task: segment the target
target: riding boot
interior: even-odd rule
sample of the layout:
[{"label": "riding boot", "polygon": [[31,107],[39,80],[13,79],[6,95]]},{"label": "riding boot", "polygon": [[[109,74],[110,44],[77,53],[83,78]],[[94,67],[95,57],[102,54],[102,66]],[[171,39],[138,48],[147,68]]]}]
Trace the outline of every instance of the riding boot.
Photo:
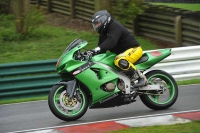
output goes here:
[{"label": "riding boot", "polygon": [[139,81],[135,84],[134,85],[135,88],[145,86],[147,84],[147,80],[145,76],[146,75],[142,75],[144,74],[142,73],[138,70],[133,69],[135,68],[130,67],[128,71],[126,71],[126,73],[131,80],[131,83],[133,83],[137,80]]},{"label": "riding boot", "polygon": [[144,74],[139,71],[140,70],[135,70],[135,72],[138,76],[138,78],[139,76],[138,81],[134,86],[134,87],[138,88],[136,87],[141,87],[146,85],[147,84],[147,80]]}]

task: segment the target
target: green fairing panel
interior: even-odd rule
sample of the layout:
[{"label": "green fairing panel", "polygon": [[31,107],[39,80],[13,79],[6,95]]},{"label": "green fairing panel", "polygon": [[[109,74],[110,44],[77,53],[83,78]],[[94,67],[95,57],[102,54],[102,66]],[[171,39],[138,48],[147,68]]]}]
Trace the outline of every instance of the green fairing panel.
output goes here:
[{"label": "green fairing panel", "polygon": [[111,67],[116,70],[120,70],[114,63],[114,62],[116,55],[117,54],[111,53],[103,53],[105,54],[100,54],[93,57],[92,60],[93,61],[95,62],[99,62],[107,65]]},{"label": "green fairing panel", "polygon": [[85,61],[71,60],[68,62],[67,63],[64,69],[65,71],[70,72],[79,67],[87,63]]},{"label": "green fairing panel", "polygon": [[92,57],[91,61],[95,61],[98,62],[105,58],[107,55],[106,53],[102,54],[98,54],[93,57]]},{"label": "green fairing panel", "polygon": [[[91,94],[92,98],[92,104],[93,104],[106,98],[110,96],[119,91],[120,90],[116,87],[114,91],[115,92],[106,92],[101,89],[100,90],[100,86],[107,82],[111,82],[117,85],[118,75],[111,71],[107,70],[101,66],[97,64],[96,64],[91,67],[77,75],[74,77],[77,79],[81,82],[86,86],[87,86]],[[92,69],[97,69],[100,71],[96,74]],[[97,76],[98,74],[98,78]],[[90,82],[91,81],[93,82]]]},{"label": "green fairing panel", "polygon": [[148,58],[148,60],[136,65],[135,65],[137,69],[141,70],[145,70],[151,67],[162,60],[167,57],[171,54],[171,50],[170,48],[168,49],[163,49],[155,51],[149,52],[144,53],[143,56],[147,56]]},{"label": "green fairing panel", "polygon": [[86,62],[75,60],[69,60],[68,62],[63,65],[63,67],[59,67],[59,69],[57,69],[58,73],[63,72],[70,72],[75,69],[85,64]]},{"label": "green fairing panel", "polygon": [[[64,70],[67,70],[65,71],[69,72],[78,67],[82,65],[83,64],[85,64],[85,62],[74,60],[73,57],[74,53],[78,50],[81,49],[87,45],[87,42],[81,42],[83,43],[79,43],[81,44],[77,46],[72,49],[68,52],[66,53],[64,52],[59,59],[58,61],[59,63],[60,61],[59,66],[56,67],[56,72],[57,70],[59,74],[60,73]],[[68,68],[67,67],[67,66],[72,66]],[[75,65],[72,64],[77,64]]]}]

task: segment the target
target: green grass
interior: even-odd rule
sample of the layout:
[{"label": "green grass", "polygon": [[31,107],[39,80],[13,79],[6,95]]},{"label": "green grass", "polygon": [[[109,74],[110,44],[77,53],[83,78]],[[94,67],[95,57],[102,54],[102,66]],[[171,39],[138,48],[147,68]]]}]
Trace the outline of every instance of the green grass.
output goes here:
[{"label": "green grass", "polygon": [[97,43],[97,34],[94,34],[90,32],[81,32],[69,30],[65,30],[67,29],[61,27],[61,28],[51,26],[43,25],[45,26],[39,28],[32,33],[26,40],[14,41],[5,41],[0,44],[1,47],[0,52],[1,52],[0,57],[0,63],[19,62],[31,61],[36,60],[55,59],[59,57],[67,46],[70,45],[68,44],[74,40],[74,39],[79,38],[89,41],[89,45],[86,47],[92,49]]},{"label": "green grass", "polygon": [[195,84],[199,84],[200,83],[200,79],[192,79],[192,80],[178,81],[177,82],[178,85],[184,85]]},{"label": "green grass", "polygon": [[187,10],[196,11],[200,11],[200,4],[190,4],[186,3],[188,4],[178,3],[153,3],[152,1],[152,4],[159,5],[164,5],[177,8],[181,8]]},{"label": "green grass", "polygon": [[[38,60],[55,59],[59,58],[62,53],[64,50],[74,39],[79,38],[88,41],[88,45],[85,47],[88,49],[92,49],[96,47],[98,42],[98,34],[94,32],[77,31],[73,30],[67,30],[66,28],[62,27],[55,27],[47,25],[45,25],[35,30],[27,39],[23,40],[4,41],[0,41],[0,63],[18,62],[22,62]],[[139,42],[142,46],[144,50],[148,50],[157,49],[158,47],[147,39],[140,37],[136,37]],[[0,39],[2,34],[3,35],[4,38],[6,34],[0,32]],[[15,36],[14,32],[10,32],[10,36]],[[7,30],[11,31],[13,30],[9,29]],[[9,38],[5,39],[13,40]]]},{"label": "green grass", "polygon": [[196,121],[193,121],[188,123],[182,124],[177,124],[169,125],[157,126],[159,125],[155,126],[143,127],[130,128],[128,129],[115,131],[109,132],[107,133],[200,133],[200,120]]}]

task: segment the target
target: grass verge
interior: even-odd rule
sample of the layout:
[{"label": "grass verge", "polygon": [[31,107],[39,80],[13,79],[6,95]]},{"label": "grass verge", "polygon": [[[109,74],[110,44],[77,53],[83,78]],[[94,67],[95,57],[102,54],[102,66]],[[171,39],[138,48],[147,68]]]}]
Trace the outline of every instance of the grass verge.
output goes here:
[{"label": "grass verge", "polygon": [[200,11],[200,4],[195,3],[197,4],[191,4],[185,3],[187,4],[181,3],[156,3],[152,2],[152,4],[159,5],[165,5],[171,7],[179,8],[192,11]]},{"label": "grass verge", "polygon": [[200,83],[200,79],[192,79],[192,80],[178,81],[177,82],[178,85],[184,85],[195,84],[199,84]]},{"label": "grass verge", "polygon": [[[0,48],[1,46],[0,53],[0,63],[21,62],[32,61],[36,60],[57,59],[71,42],[77,38],[80,38],[84,40],[88,41],[88,46],[87,44],[86,49],[92,49],[96,47],[98,42],[98,34],[96,33],[83,31],[67,30],[63,27],[55,27],[47,25],[44,25],[44,26],[37,29],[25,40],[2,41],[0,41]],[[144,50],[151,50],[156,49],[159,47],[147,39],[137,36],[136,38],[138,41],[142,46]],[[2,37],[5,33],[1,33],[3,34]],[[13,34],[15,33],[11,33],[9,34]]]},{"label": "grass verge", "polygon": [[181,124],[167,125],[159,126],[161,125],[157,126],[153,126],[145,127],[146,128],[142,127],[130,128],[129,129],[114,131],[108,133],[199,133],[200,131],[200,120],[196,121],[194,121],[187,123]]}]

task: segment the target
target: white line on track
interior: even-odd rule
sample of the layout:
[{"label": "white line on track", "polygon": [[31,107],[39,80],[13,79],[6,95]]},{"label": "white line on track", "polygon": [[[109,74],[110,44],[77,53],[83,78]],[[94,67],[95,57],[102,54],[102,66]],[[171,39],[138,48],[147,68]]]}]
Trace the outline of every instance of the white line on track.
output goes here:
[{"label": "white line on track", "polygon": [[41,130],[45,130],[59,128],[64,127],[75,126],[89,124],[104,122],[113,121],[117,121],[131,119],[136,119],[140,118],[153,117],[158,116],[169,115],[181,113],[197,112],[200,111],[200,109],[195,110],[182,111],[176,112],[164,113],[160,114],[148,115],[143,116],[129,117],[126,118],[112,119],[100,121],[96,121],[92,122],[82,123],[67,125],[58,126],[50,127],[42,128],[34,129],[26,130],[11,132],[6,132],[9,133],[16,133],[31,132]]}]

